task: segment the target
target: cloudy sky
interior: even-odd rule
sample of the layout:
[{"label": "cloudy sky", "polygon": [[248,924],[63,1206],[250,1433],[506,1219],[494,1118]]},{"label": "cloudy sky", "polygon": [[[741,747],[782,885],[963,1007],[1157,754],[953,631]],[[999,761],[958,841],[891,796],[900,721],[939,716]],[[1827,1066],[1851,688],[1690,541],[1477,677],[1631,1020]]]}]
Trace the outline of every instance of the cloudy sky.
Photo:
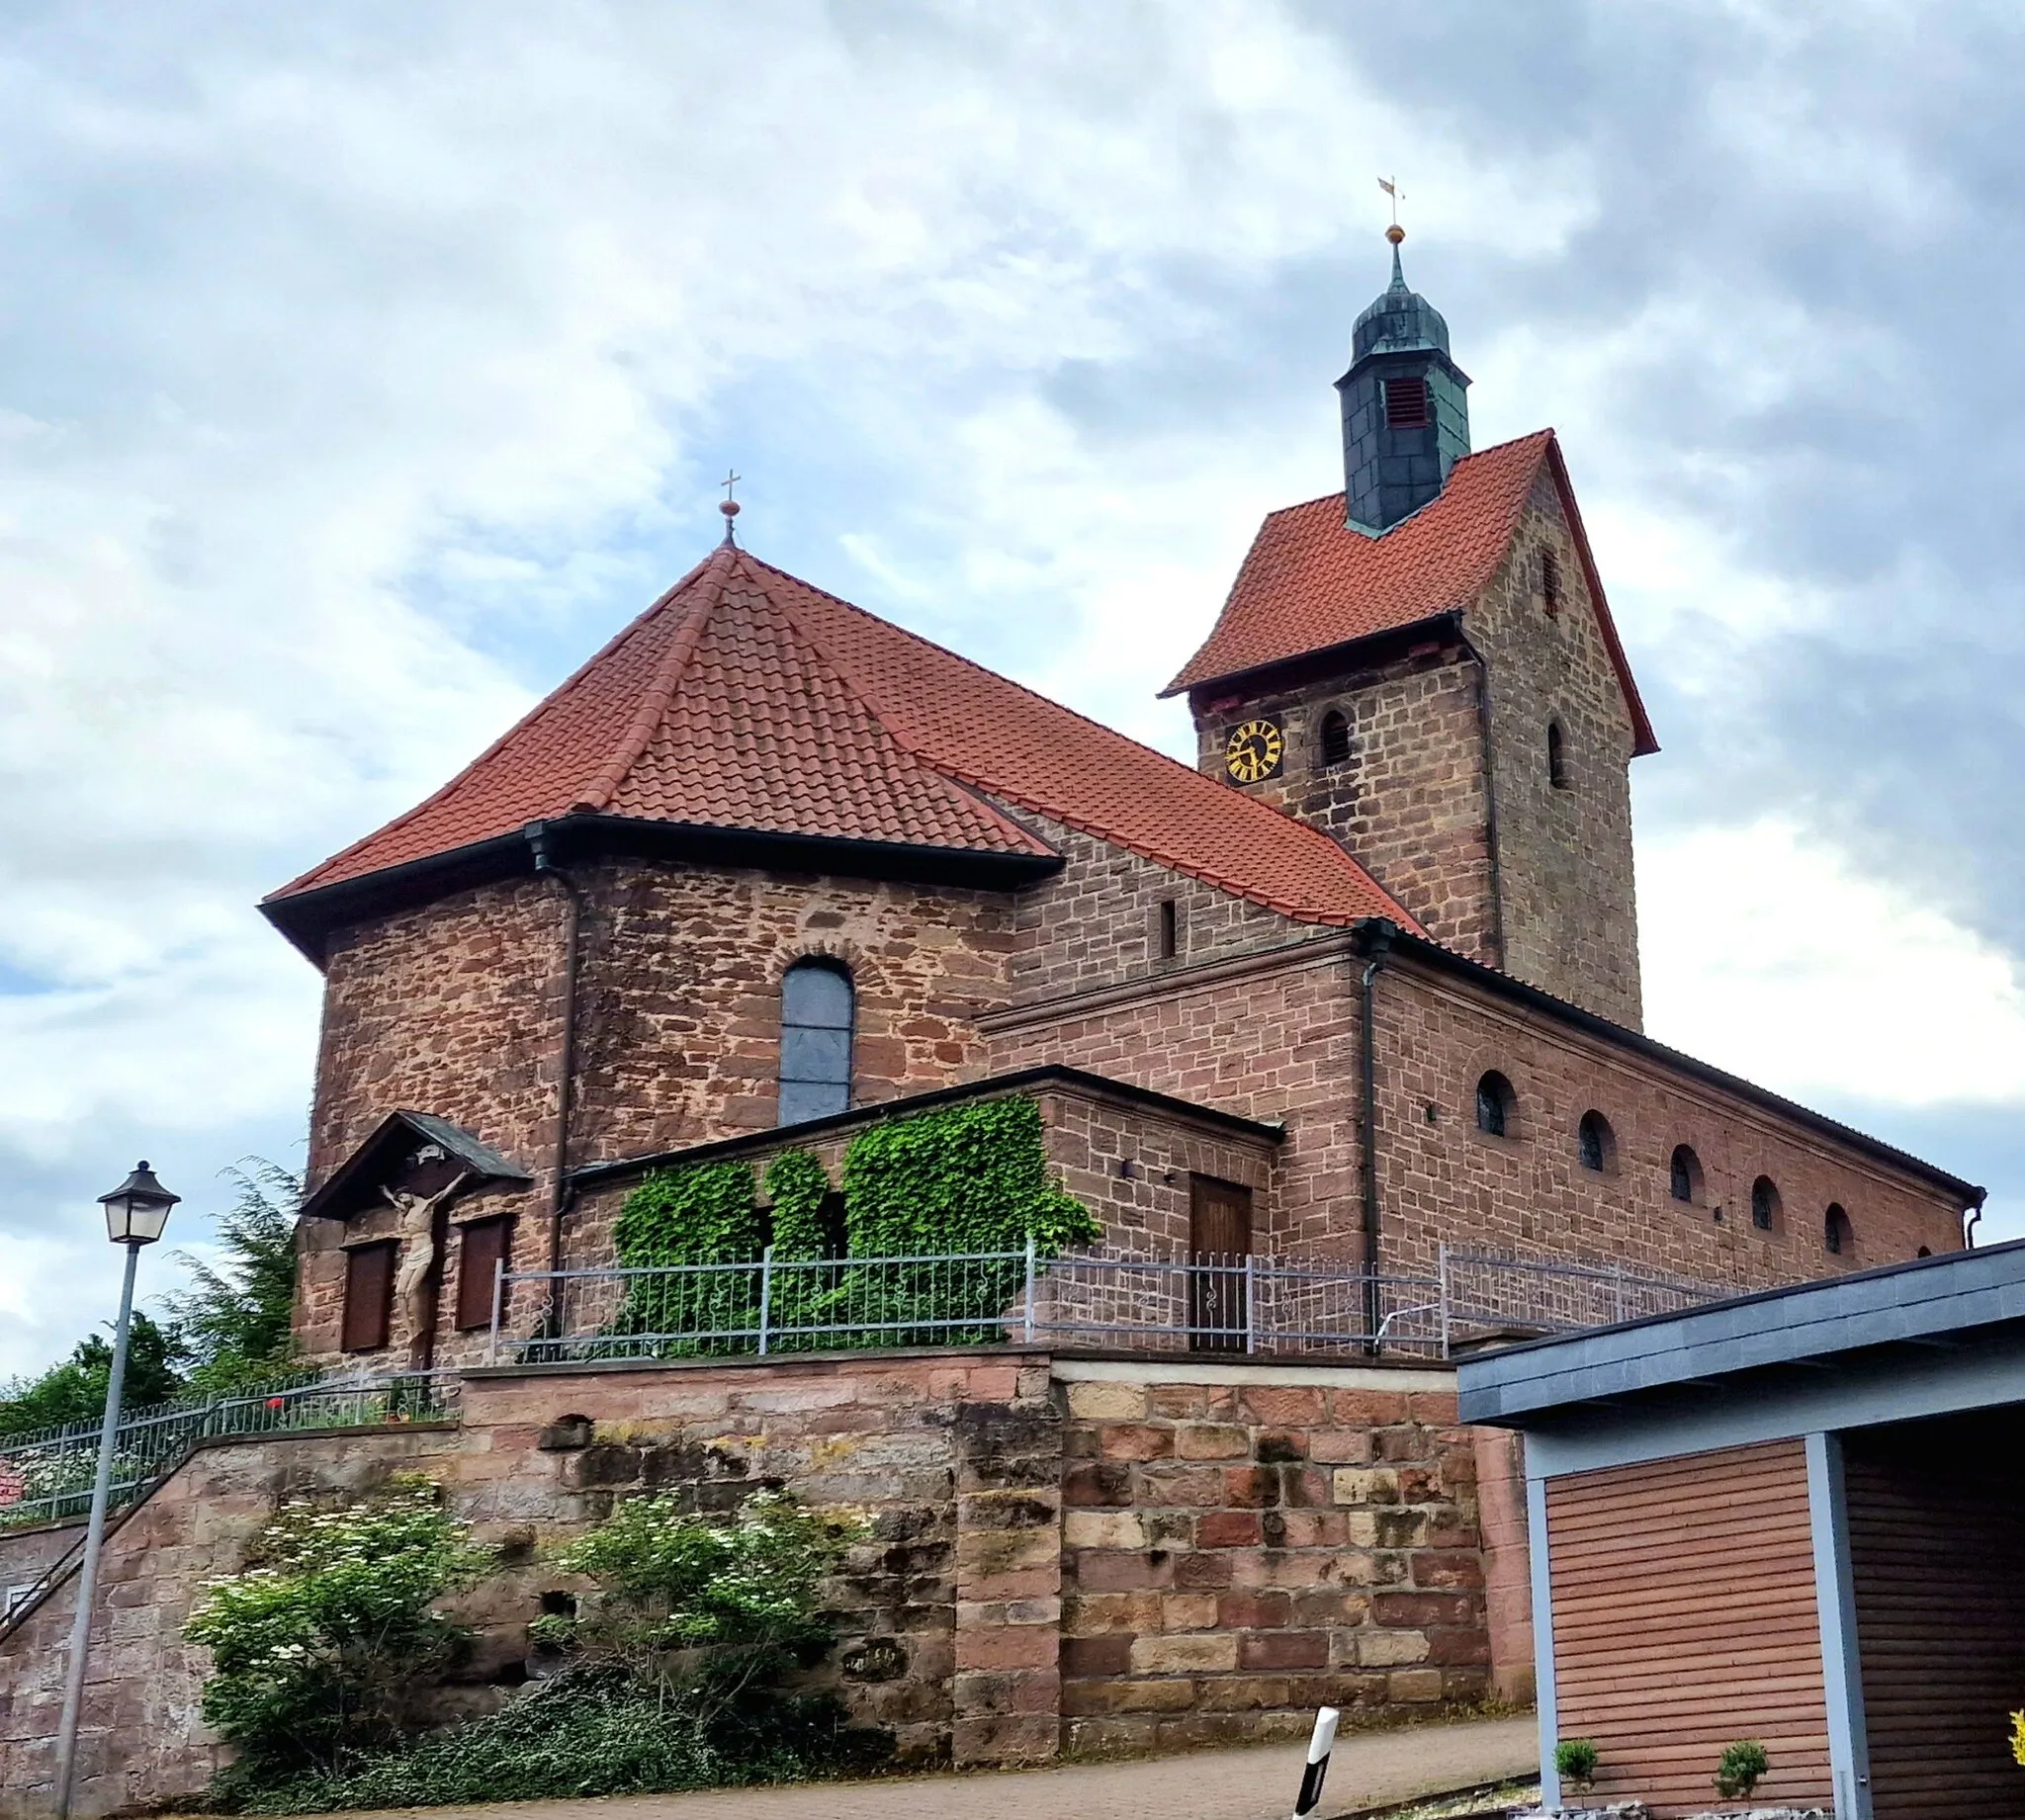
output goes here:
[{"label": "cloudy sky", "polygon": [[1664,749],[1634,774],[1650,1029],[1992,1185],[1986,1236],[2025,1235],[2025,803],[2018,664],[2025,553],[2019,98],[2025,32],[2015,5],[1459,3],[1381,8],[1331,0],[856,0],[541,5],[485,0],[98,6],[0,1],[0,1376],[63,1351],[116,1293],[92,1199],[143,1153],[186,1197],[186,1241],[226,1198],[218,1171],[249,1153],[300,1166],[317,1007],[317,978],[252,911],[256,898],[430,790],[709,546],[726,466],[745,475],[743,533],[759,554],[1182,754],[1186,712],[1152,697],[1206,628],[1261,514],[1338,485],[1334,395],[1354,315],[1384,281],[1380,171],[1406,190],[1407,272],[1450,318],[1479,445],[1555,424]]}]

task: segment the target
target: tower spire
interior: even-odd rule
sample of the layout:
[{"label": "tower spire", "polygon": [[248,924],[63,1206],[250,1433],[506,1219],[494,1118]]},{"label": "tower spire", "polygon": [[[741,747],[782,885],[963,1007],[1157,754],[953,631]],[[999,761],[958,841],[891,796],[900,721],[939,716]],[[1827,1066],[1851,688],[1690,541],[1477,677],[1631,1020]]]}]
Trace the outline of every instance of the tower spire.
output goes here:
[{"label": "tower spire", "polygon": [[1352,366],[1338,383],[1343,426],[1347,524],[1367,535],[1380,535],[1440,494],[1454,462],[1469,451],[1466,391],[1469,381],[1449,356],[1449,328],[1439,311],[1405,284],[1400,250],[1406,232],[1396,219],[1397,189],[1388,179],[1379,184],[1394,201],[1394,218],[1383,232],[1392,254],[1389,287],[1360,315],[1354,328]]}]

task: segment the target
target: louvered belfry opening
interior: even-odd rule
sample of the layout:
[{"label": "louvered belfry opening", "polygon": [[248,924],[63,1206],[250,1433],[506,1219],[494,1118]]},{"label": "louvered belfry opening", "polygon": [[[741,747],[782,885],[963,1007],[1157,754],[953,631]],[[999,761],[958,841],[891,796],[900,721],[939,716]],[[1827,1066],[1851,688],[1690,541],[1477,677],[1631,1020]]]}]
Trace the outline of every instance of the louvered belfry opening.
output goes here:
[{"label": "louvered belfry opening", "polygon": [[1414,428],[1427,426],[1432,420],[1428,387],[1424,378],[1391,379],[1384,382],[1383,390],[1387,426],[1393,428]]}]

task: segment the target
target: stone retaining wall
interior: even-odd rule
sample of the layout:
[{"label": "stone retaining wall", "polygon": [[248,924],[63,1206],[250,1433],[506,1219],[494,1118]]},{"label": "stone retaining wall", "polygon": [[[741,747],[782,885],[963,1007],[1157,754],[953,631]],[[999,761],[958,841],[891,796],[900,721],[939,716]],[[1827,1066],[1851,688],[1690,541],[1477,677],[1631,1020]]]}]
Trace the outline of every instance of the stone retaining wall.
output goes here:
[{"label": "stone retaining wall", "polygon": [[[996,1349],[471,1371],[462,1426],[248,1437],[196,1453],[108,1538],[85,1722],[78,1813],[96,1815],[197,1793],[219,1761],[196,1707],[208,1662],[180,1633],[204,1581],[241,1565],[248,1540],[286,1498],[365,1493],[399,1471],[424,1471],[509,1564],[463,1610],[481,1633],[473,1661],[439,1702],[445,1719],[498,1705],[526,1676],[526,1626],[555,1581],[542,1550],[599,1520],[622,1496],[672,1489],[698,1509],[730,1509],[760,1485],[785,1485],[811,1504],[859,1512],[868,1528],[829,1590],[839,1645],[823,1673],[859,1722],[887,1728],[906,1762],[1044,1763],[1063,1749],[1092,1752],[1293,1735],[1324,1701],[1370,1711],[1423,1712],[1481,1693],[1489,1671],[1470,1432],[1453,1427],[1453,1378],[1437,1368],[1054,1358],[1042,1349]],[[0,1815],[35,1814],[45,1804],[74,1583],[63,1583],[0,1646]],[[45,1555],[58,1531],[0,1540],[0,1580],[11,1580],[13,1555]]]}]

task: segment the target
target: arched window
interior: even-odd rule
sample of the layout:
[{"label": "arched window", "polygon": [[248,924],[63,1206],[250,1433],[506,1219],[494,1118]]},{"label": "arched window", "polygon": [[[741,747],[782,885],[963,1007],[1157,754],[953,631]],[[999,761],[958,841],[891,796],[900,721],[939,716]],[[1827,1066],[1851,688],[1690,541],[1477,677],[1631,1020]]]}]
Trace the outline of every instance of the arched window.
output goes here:
[{"label": "arched window", "polygon": [[782,981],[778,1122],[784,1126],[849,1109],[854,997],[849,974],[838,962],[814,958],[790,966]]},{"label": "arched window", "polygon": [[1770,1232],[1778,1228],[1781,1209],[1781,1200],[1776,1186],[1768,1176],[1761,1175],[1754,1181],[1751,1192],[1751,1215],[1753,1227],[1761,1231]]},{"label": "arched window", "polygon": [[1673,1150],[1670,1167],[1670,1187],[1672,1196],[1675,1200],[1691,1204],[1699,1204],[1703,1197],[1704,1179],[1702,1167],[1696,1154],[1690,1146],[1683,1144]]},{"label": "arched window", "polygon": [[1566,761],[1564,737],[1559,722],[1550,722],[1546,734],[1547,760],[1550,786],[1556,789],[1570,789],[1570,780]]},{"label": "arched window", "polygon": [[1541,592],[1546,612],[1550,615],[1557,614],[1561,601],[1560,573],[1556,555],[1550,547],[1541,544],[1539,550],[1539,575]]},{"label": "arched window", "polygon": [[1829,1204],[1824,1217],[1823,1238],[1825,1251],[1830,1255],[1841,1256],[1854,1255],[1854,1231],[1848,1216],[1840,1204]]},{"label": "arched window", "polygon": [[1613,1166],[1615,1154],[1614,1134],[1608,1120],[1599,1112],[1592,1109],[1584,1114],[1578,1124],[1578,1157],[1583,1168],[1598,1172],[1605,1172]]},{"label": "arched window", "polygon": [[1321,723],[1319,743],[1321,763],[1325,766],[1334,766],[1348,761],[1352,751],[1352,738],[1350,725],[1345,715],[1339,710],[1331,709],[1325,714]]},{"label": "arched window", "polygon": [[1921,1258],[1928,1257],[1932,1256],[1931,1250],[1928,1246],[1922,1245],[1917,1250],[1916,1256]]},{"label": "arched window", "polygon": [[1479,1131],[1487,1135],[1502,1137],[1511,1136],[1516,1120],[1516,1094],[1508,1079],[1496,1071],[1489,1071],[1480,1078],[1476,1089],[1476,1120]]}]

